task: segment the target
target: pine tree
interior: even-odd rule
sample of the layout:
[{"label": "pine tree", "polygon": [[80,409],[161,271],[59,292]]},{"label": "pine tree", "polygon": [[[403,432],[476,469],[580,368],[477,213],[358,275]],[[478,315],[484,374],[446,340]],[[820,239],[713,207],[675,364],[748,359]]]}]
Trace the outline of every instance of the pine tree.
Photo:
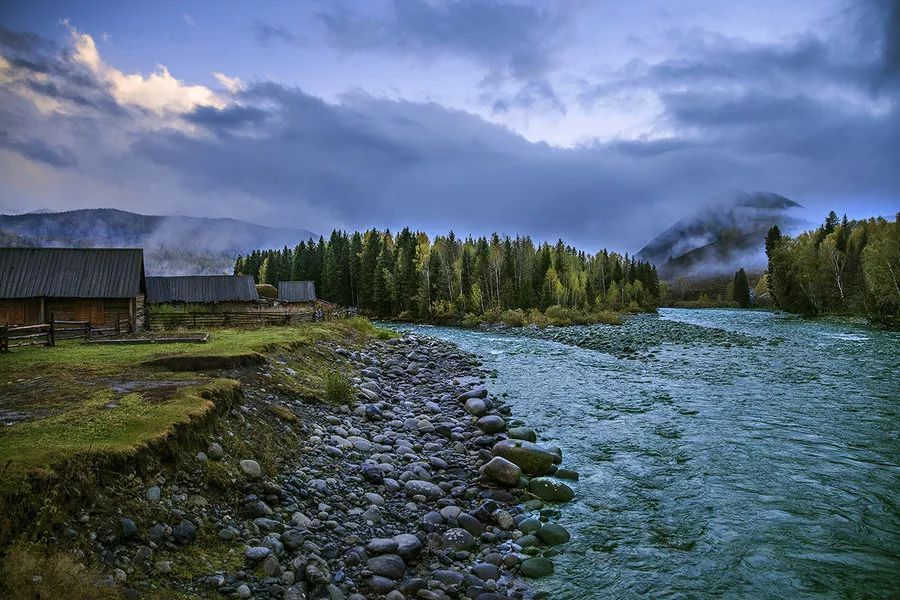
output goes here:
[{"label": "pine tree", "polygon": [[750,288],[745,270],[741,268],[735,274],[733,285],[733,290],[734,300],[743,308],[749,308],[751,304]]}]

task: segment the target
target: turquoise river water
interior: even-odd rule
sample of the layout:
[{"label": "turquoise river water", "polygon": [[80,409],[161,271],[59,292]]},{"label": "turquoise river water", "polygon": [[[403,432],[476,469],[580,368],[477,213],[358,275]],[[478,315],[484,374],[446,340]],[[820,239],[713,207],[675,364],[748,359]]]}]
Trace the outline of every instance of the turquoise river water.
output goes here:
[{"label": "turquoise river water", "polygon": [[402,328],[449,340],[480,356],[498,374],[489,387],[494,395],[505,395],[514,417],[537,429],[541,440],[564,448],[564,466],[580,471],[576,500],[561,507],[559,520],[574,536],[555,560],[556,574],[536,583],[553,598],[900,598],[900,335],[845,323],[803,320],[764,311],[663,309],[659,315],[638,315],[620,327],[598,326],[493,332],[421,326]]}]

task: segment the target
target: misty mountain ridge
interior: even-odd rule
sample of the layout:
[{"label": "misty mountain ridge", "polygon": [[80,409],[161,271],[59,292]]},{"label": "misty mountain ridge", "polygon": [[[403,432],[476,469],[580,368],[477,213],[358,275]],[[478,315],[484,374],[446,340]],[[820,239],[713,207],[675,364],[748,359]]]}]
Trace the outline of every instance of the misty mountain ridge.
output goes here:
[{"label": "misty mountain ridge", "polygon": [[275,228],[227,218],[145,215],[107,208],[55,212],[44,211],[13,215],[0,215],[0,244],[14,246],[100,247],[144,247],[147,273],[153,275],[208,274],[230,273],[236,256],[258,248],[294,247],[298,242],[319,238],[317,234],[304,229]]},{"label": "misty mountain ridge", "polygon": [[637,257],[657,265],[661,278],[672,280],[681,277],[702,277],[733,273],[740,268],[758,272],[765,268],[764,237],[769,228],[776,224],[787,233],[803,224],[802,220],[793,214],[801,205],[779,194],[768,192],[740,192],[728,198],[711,203],[689,216],[681,219],[655,238],[638,252]]}]

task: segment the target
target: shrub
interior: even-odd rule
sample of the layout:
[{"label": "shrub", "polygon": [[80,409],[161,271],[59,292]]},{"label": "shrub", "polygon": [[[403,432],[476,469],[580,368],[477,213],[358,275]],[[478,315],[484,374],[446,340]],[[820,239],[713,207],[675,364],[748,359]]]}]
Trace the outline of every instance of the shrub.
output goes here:
[{"label": "shrub", "polygon": [[527,321],[527,314],[521,309],[509,309],[502,312],[500,319],[504,325],[512,327],[521,327],[525,325]]},{"label": "shrub", "polygon": [[461,324],[462,327],[473,328],[478,327],[482,322],[481,316],[471,313],[467,313],[463,318]]},{"label": "shrub", "polygon": [[324,384],[324,394],[326,402],[337,404],[348,404],[352,402],[355,394],[354,390],[347,376],[340,372],[335,370],[325,371],[323,378]]},{"label": "shrub", "polygon": [[353,329],[365,335],[375,335],[376,331],[376,328],[368,318],[361,316],[355,316],[347,319],[347,322]]}]

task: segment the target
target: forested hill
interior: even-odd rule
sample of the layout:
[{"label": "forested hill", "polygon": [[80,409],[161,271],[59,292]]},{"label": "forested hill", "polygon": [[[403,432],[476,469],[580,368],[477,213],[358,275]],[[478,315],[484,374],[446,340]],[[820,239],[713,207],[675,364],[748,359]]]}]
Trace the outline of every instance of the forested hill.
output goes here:
[{"label": "forested hill", "polygon": [[691,215],[686,216],[655,238],[638,252],[638,258],[649,261],[658,266],[662,278],[670,282],[680,278],[705,278],[734,273],[741,266],[760,273],[766,267],[762,241],[767,230],[776,224],[785,232],[800,229],[801,221],[792,213],[801,206],[783,195],[767,192],[741,193],[703,208]]},{"label": "forested hill", "polygon": [[254,276],[258,283],[274,283],[284,280],[313,280],[321,298],[349,306],[356,306],[370,315],[434,321],[459,321],[469,317],[512,322],[542,322],[543,315],[551,315],[550,322],[576,322],[580,320],[603,320],[601,311],[654,310],[659,303],[659,281],[653,265],[604,250],[591,256],[563,243],[535,245],[529,237],[457,238],[453,233],[430,240],[426,234],[405,229],[396,235],[375,230],[360,233],[333,232],[328,240],[313,241],[278,251],[255,251],[236,260],[234,273]]},{"label": "forested hill", "polygon": [[0,215],[0,241],[5,245],[14,245],[96,247],[141,247],[145,249],[145,257],[148,274],[158,275],[173,274],[210,274],[230,272],[236,256],[256,248],[290,246],[319,236],[303,229],[272,228],[234,219],[144,215],[113,209],[84,209],[64,212],[43,212],[14,215]]},{"label": "forested hill", "polygon": [[784,310],[807,315],[834,314],[865,315],[875,322],[897,328],[900,324],[900,212],[892,222],[880,217],[861,221],[850,221],[831,212],[821,227],[794,237],[785,236],[776,226],[766,236],[765,243],[768,260],[768,287],[776,305]]}]

